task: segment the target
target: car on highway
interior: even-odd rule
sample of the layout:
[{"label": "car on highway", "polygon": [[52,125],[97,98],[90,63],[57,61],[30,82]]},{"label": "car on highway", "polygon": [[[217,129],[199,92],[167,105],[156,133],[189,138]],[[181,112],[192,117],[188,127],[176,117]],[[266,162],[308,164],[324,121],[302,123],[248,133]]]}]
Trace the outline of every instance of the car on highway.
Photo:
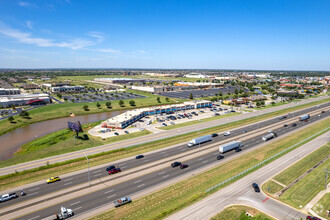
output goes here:
[{"label": "car on highway", "polygon": [[1,197],[0,195],[0,203],[10,200],[16,198],[18,198],[18,195],[15,193],[11,193],[7,194],[3,194]]},{"label": "car on highway", "polygon": [[129,197],[123,197],[115,201],[113,202],[115,203],[113,203],[116,208],[121,206],[132,202],[131,198]]},{"label": "car on highway", "polygon": [[52,177],[48,179],[47,180],[47,184],[59,181],[62,180],[58,177]]},{"label": "car on highway", "polygon": [[180,169],[184,169],[188,167],[188,165],[186,164],[181,164],[180,167]]},{"label": "car on highway", "polygon": [[139,159],[144,158],[144,155],[140,155],[136,156],[136,159]]},{"label": "car on highway", "polygon": [[116,166],[112,165],[108,167],[107,166],[106,171],[108,171],[115,168],[115,167]]},{"label": "car on highway", "polygon": [[162,123],[162,126],[167,126],[167,124],[166,123]]},{"label": "car on highway", "polygon": [[260,192],[260,188],[259,188],[258,184],[254,183],[253,182],[252,186],[255,192]]},{"label": "car on highway", "polygon": [[229,136],[231,134],[230,131],[228,131],[224,133],[224,136]]},{"label": "car on highway", "polygon": [[308,216],[307,215],[306,220],[322,220],[320,218],[312,216]]},{"label": "car on highway", "polygon": [[108,173],[109,175],[114,174],[122,171],[121,170],[120,168],[115,168],[108,171]]},{"label": "car on highway", "polygon": [[224,158],[224,156],[220,155],[218,155],[217,158],[217,160],[220,160]]},{"label": "car on highway", "polygon": [[118,136],[120,134],[116,132],[114,134]]},{"label": "car on highway", "polygon": [[123,131],[127,134],[129,134],[129,132],[127,131]]},{"label": "car on highway", "polygon": [[181,162],[175,162],[171,164],[172,169],[173,168],[181,165]]},{"label": "car on highway", "polygon": [[321,111],[321,113],[325,113],[325,111]]},{"label": "car on highway", "polygon": [[248,131],[244,129],[243,128],[242,132],[245,133]]},{"label": "car on highway", "polygon": [[297,125],[298,124],[294,123],[290,126],[294,127],[297,126]]},{"label": "car on highway", "polygon": [[241,148],[235,148],[235,152],[240,152],[241,150]]},{"label": "car on highway", "polygon": [[214,133],[210,136],[213,137],[217,137],[219,135],[216,133]]},{"label": "car on highway", "polygon": [[288,125],[286,124],[284,124],[283,127],[288,127]]},{"label": "car on highway", "polygon": [[304,122],[308,122],[307,118],[305,121],[304,119]]}]

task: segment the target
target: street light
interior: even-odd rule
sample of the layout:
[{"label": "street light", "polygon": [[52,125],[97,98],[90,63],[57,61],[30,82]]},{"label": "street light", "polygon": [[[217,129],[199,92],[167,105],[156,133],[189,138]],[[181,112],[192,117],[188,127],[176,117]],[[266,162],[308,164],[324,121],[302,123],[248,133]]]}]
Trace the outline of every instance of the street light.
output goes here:
[{"label": "street light", "polygon": [[89,166],[89,160],[86,154],[83,152],[83,153],[85,156],[88,162],[88,174],[89,186],[91,186],[90,179]]}]

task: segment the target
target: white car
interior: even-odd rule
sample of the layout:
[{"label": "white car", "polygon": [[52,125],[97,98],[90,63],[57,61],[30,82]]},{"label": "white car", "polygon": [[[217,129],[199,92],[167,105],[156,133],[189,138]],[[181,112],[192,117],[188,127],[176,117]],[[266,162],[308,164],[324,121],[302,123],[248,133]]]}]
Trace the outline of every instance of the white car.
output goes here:
[{"label": "white car", "polygon": [[228,132],[226,132],[225,131],[224,136],[229,136],[231,134],[229,130]]}]

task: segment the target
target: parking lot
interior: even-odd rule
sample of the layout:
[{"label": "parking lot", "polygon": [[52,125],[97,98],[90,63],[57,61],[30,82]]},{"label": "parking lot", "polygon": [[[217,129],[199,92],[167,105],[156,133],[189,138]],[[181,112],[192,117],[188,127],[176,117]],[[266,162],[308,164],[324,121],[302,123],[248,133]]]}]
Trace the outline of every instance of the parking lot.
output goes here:
[{"label": "parking lot", "polygon": [[234,93],[235,89],[240,90],[241,88],[237,86],[234,86],[228,85],[224,88],[208,89],[191,90],[179,91],[173,92],[169,92],[161,93],[161,95],[172,98],[188,99],[190,96],[190,94],[192,94],[194,99],[195,98],[206,97],[215,96],[215,94],[220,92],[224,95],[226,95],[229,91],[231,94]]},{"label": "parking lot", "polygon": [[141,98],[146,97],[141,95],[130,93],[125,93],[121,92],[115,93],[113,92],[109,93],[98,93],[94,92],[96,93],[86,93],[70,95],[62,95],[62,99],[68,102],[77,103],[86,103],[95,102],[108,101],[119,100],[130,99]]}]

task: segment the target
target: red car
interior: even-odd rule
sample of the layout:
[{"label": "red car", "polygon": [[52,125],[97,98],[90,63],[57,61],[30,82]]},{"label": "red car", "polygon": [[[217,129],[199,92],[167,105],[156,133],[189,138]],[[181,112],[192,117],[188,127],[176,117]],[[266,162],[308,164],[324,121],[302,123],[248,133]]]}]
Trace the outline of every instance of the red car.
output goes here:
[{"label": "red car", "polygon": [[108,173],[109,175],[114,174],[122,171],[121,170],[120,168],[114,168],[108,171]]},{"label": "red car", "polygon": [[322,220],[319,218],[311,216],[307,216],[306,219],[309,220]]}]

